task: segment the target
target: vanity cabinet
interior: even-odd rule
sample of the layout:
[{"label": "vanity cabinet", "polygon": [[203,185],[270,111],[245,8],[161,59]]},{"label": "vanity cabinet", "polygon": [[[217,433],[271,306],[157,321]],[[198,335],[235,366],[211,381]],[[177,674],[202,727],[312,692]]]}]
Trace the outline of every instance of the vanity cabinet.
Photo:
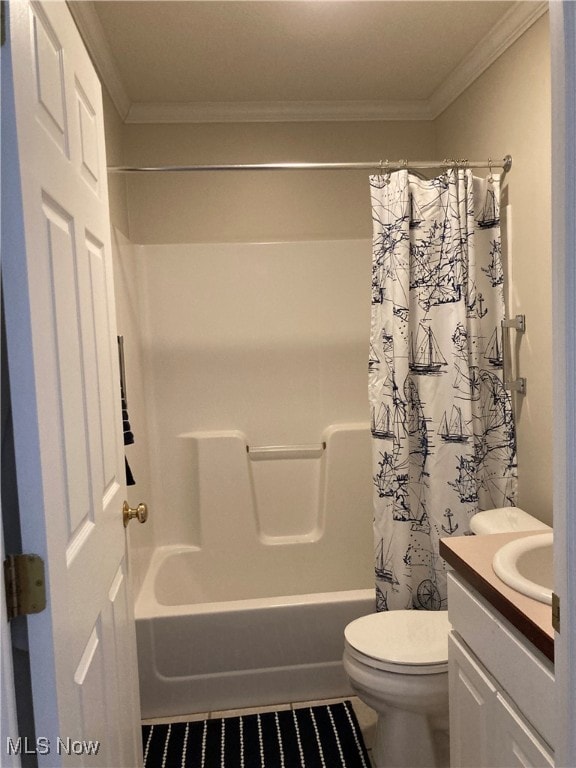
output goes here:
[{"label": "vanity cabinet", "polygon": [[498,768],[554,766],[553,752],[554,734],[554,676],[552,663],[536,649],[481,596],[452,571],[449,575],[449,616],[452,626],[449,642],[450,725],[451,768]]}]

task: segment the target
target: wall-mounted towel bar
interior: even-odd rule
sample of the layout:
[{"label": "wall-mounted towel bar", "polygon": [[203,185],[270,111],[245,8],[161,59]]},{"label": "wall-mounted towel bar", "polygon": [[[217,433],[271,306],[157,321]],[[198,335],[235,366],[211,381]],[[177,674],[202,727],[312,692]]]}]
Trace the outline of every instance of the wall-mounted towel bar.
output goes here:
[{"label": "wall-mounted towel bar", "polygon": [[502,335],[502,353],[503,375],[503,384],[505,389],[509,391],[514,391],[522,395],[526,395],[526,385],[527,381],[525,377],[510,378],[512,365],[509,366],[507,356],[511,355],[510,340],[510,329],[514,329],[519,333],[524,333],[526,329],[526,319],[524,314],[519,314],[512,318],[507,320],[505,319],[501,321]]},{"label": "wall-mounted towel bar", "polygon": [[246,446],[247,453],[252,460],[302,459],[319,458],[322,454],[326,447],[326,442],[314,444],[285,445]]}]

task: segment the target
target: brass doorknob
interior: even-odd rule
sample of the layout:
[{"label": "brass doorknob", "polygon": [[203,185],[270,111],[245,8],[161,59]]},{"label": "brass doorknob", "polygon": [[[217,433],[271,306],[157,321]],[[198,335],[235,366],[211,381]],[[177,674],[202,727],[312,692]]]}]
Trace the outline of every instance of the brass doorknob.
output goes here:
[{"label": "brass doorknob", "polygon": [[146,503],[141,503],[135,508],[130,508],[128,502],[124,500],[123,509],[123,520],[124,526],[126,528],[131,519],[136,518],[141,523],[145,523],[148,518],[148,509]]}]

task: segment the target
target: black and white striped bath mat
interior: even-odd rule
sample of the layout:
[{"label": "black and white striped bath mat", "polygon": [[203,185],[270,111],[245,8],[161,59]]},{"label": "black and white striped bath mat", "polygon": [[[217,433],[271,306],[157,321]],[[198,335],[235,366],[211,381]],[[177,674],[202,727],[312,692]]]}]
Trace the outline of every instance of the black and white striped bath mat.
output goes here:
[{"label": "black and white striped bath mat", "polygon": [[144,768],[369,768],[370,764],[359,726],[350,701],[340,703],[299,709],[193,722],[143,726]]}]

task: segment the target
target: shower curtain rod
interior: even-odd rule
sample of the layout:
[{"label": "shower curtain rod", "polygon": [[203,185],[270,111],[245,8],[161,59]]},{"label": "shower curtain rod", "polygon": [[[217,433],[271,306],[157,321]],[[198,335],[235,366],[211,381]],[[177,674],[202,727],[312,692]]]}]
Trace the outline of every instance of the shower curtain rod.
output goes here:
[{"label": "shower curtain rod", "polygon": [[413,161],[403,160],[391,162],[387,160],[374,162],[346,163],[319,163],[297,162],[250,164],[187,165],[173,166],[116,166],[108,167],[108,173],[143,173],[166,172],[221,171],[246,171],[307,170],[373,170],[385,173],[397,170],[407,169],[466,168],[502,168],[505,174],[509,171],[512,165],[512,155],[507,155],[500,161],[476,161],[445,159],[441,161]]}]

